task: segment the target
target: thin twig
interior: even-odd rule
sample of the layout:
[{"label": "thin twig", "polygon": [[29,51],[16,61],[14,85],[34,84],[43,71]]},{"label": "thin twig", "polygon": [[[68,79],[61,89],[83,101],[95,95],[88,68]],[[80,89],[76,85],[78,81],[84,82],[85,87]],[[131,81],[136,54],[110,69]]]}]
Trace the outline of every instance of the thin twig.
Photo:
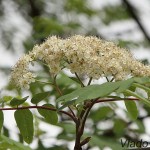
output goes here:
[{"label": "thin twig", "polygon": [[60,89],[57,84],[56,79],[57,76],[54,76],[54,83],[53,83],[56,89],[60,96],[64,95],[63,94],[61,90]]},{"label": "thin twig", "polygon": [[36,81],[44,84],[51,84],[53,86],[55,85],[51,82],[42,81],[38,80],[34,80]]},{"label": "thin twig", "polygon": [[74,112],[73,111],[69,105],[68,107],[73,116],[76,118],[76,116]]},{"label": "thin twig", "polygon": [[118,101],[126,100],[133,101],[139,101],[139,99],[137,98],[122,98],[118,99],[114,98],[110,98],[106,99],[98,99],[94,102],[97,103],[105,102]]},{"label": "thin twig", "polygon": [[115,78],[114,77],[109,81],[112,82]]},{"label": "thin twig", "polygon": [[80,141],[83,134],[86,120],[91,109],[94,104],[95,100],[92,100],[90,104],[89,103],[87,108],[87,103],[84,103],[84,107],[83,110],[80,115],[76,124],[76,137],[74,150],[81,149],[83,149],[81,147],[85,144],[89,142],[88,140],[87,142],[86,140],[84,144],[83,141],[81,143]]},{"label": "thin twig", "polygon": [[107,76],[105,77],[108,83],[109,82],[110,82]]},{"label": "thin twig", "polygon": [[123,1],[127,7],[128,11],[132,17],[136,22],[141,30],[145,36],[146,39],[148,39],[146,40],[150,42],[150,37],[144,27],[139,18],[137,14],[139,13],[136,13],[134,8],[133,7],[128,1],[129,0],[123,0]]},{"label": "thin twig", "polygon": [[[57,84],[56,79],[56,75],[54,78],[54,85],[56,89],[60,96],[64,95],[63,94],[58,85]],[[74,118],[76,118],[76,116],[71,108],[68,106],[69,110],[70,110],[72,115],[73,115]]]},{"label": "thin twig", "polygon": [[56,89],[60,96],[62,96],[63,95],[61,90],[59,88],[54,78],[54,83],[50,82],[48,82],[37,80],[35,81],[45,84],[50,84],[51,85]]},{"label": "thin twig", "polygon": [[83,117],[81,130],[81,134],[83,134],[86,120],[91,109],[95,103],[96,100],[95,100],[91,101],[91,102],[89,106],[89,108],[88,106],[85,112]]},{"label": "thin twig", "polygon": [[90,85],[93,78],[91,76],[87,85]]},{"label": "thin twig", "polygon": [[[57,109],[44,106],[22,106],[24,107],[20,107],[6,108],[0,108],[0,110],[4,110],[2,111],[9,110],[15,110],[28,109],[42,109],[54,111],[57,111]],[[65,114],[68,116],[76,123],[76,119],[73,115],[68,112],[64,111],[62,111],[62,110],[57,112]]]},{"label": "thin twig", "polygon": [[82,87],[86,87],[85,86],[79,77],[77,73],[75,73],[75,74],[77,78],[81,84]]},{"label": "thin twig", "polygon": [[[136,98],[122,98],[118,99],[114,98],[107,98],[103,99],[96,99],[92,100],[88,103],[84,103],[84,106],[82,112],[81,112],[79,117],[76,123],[76,138],[75,143],[74,150],[78,149],[82,149],[81,147],[85,144],[82,142],[80,142],[82,136],[84,132],[85,124],[90,111],[94,104],[102,102],[118,101],[119,100],[140,100]],[[87,143],[89,142],[87,141],[86,141]]]}]

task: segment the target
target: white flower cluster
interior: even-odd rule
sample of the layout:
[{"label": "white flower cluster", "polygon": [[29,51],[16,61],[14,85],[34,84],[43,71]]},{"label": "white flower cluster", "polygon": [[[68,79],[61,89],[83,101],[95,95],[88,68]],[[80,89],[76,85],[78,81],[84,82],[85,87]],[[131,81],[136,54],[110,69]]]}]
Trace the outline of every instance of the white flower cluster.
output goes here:
[{"label": "white flower cluster", "polygon": [[33,49],[28,55],[24,55],[17,63],[13,69],[11,78],[17,86],[22,87],[29,88],[29,84],[34,81],[34,75],[28,70],[29,63],[38,59],[39,59],[48,65],[51,73],[55,75],[59,73],[63,67],[69,68],[72,73],[83,74],[93,78],[93,79],[97,79],[103,77],[111,76],[115,78],[115,80],[122,80],[126,78],[130,75],[131,76],[150,76],[150,66],[145,66],[141,63],[133,58],[131,54],[128,51],[117,46],[114,43],[102,40],[92,36],[84,36],[76,35],[66,39],[61,39],[54,36],[48,38],[45,42],[40,45],[36,45]]},{"label": "white flower cluster", "polygon": [[33,61],[33,60],[30,55],[24,55],[23,57],[19,59],[19,60],[16,64],[11,74],[11,81],[15,83],[17,86],[22,87],[28,89],[29,87],[29,85],[30,83],[35,81],[35,75],[34,75],[28,70],[29,64],[29,63]]}]

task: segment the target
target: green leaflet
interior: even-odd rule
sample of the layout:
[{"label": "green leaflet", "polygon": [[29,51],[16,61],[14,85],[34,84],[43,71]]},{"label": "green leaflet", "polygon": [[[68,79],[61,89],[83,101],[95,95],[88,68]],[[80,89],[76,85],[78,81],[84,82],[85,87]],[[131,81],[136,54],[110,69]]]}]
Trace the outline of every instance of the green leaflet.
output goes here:
[{"label": "green leaflet", "polygon": [[117,89],[118,89],[119,85],[117,82],[109,82],[99,85],[93,85],[85,87],[81,94],[79,94],[79,96],[76,102],[77,103],[83,102],[84,100],[93,99],[100,97],[104,97],[107,96],[113,92]]},{"label": "green leaflet", "polygon": [[136,120],[138,116],[138,110],[135,102],[133,101],[124,101],[125,103],[125,107],[126,105],[127,112],[129,116],[132,120]]},{"label": "green leaflet", "polygon": [[144,133],[146,129],[145,128],[144,123],[139,120],[135,120],[134,122],[134,124],[135,122],[138,127],[137,131],[140,133]]},{"label": "green leaflet", "polygon": [[57,102],[61,101],[66,102],[73,99],[78,97],[78,95],[82,89],[83,88],[80,88],[68,94],[62,96],[57,99]]},{"label": "green leaflet", "polygon": [[17,98],[13,98],[10,102],[10,105],[13,106],[17,106],[22,104],[27,100],[29,96],[25,97],[21,99]]},{"label": "green leaflet", "polygon": [[[114,82],[109,82],[99,85],[92,85],[78,89],[74,91],[73,92],[62,96],[57,99],[57,102],[62,102],[63,104],[64,105],[60,108],[58,109],[62,109],[74,103],[75,104],[81,103],[82,102],[86,100],[90,100],[92,99],[105,97],[110,95],[111,93],[116,92],[119,94],[119,93],[123,93],[127,90],[131,88],[131,86],[133,86],[135,87],[136,82],[140,82],[140,88],[142,88],[149,92],[150,90],[148,87],[141,85],[143,83],[148,83],[150,79],[146,77],[147,78],[143,77],[145,78],[133,78],[126,80]],[[148,101],[146,100],[145,100],[146,102]]]},{"label": "green leaflet", "polygon": [[106,117],[108,116],[112,116],[114,112],[110,107],[106,106],[102,107],[98,108],[100,109],[95,110],[90,113],[90,118],[93,118],[93,121],[96,122],[100,121],[100,120],[108,118]]},{"label": "green leaflet", "polygon": [[65,102],[63,106],[62,106],[57,110],[61,110],[66,107],[71,105],[75,104],[75,100],[73,100]]},{"label": "green leaflet", "polygon": [[146,92],[150,93],[150,88],[149,88],[146,86],[136,83],[134,83],[133,86],[136,87],[140,88],[146,91]]},{"label": "green leaflet", "polygon": [[50,91],[46,92],[44,92],[36,94],[32,97],[31,102],[34,104],[36,104],[48,97],[50,95]]},{"label": "green leaflet", "polygon": [[150,83],[150,78],[148,77],[135,77],[134,80],[136,82],[142,84]]},{"label": "green leaflet", "polygon": [[71,93],[68,94],[61,97],[57,99],[58,103],[60,101],[64,101],[66,102],[70,100],[77,99],[76,102],[77,103],[81,102],[85,100],[92,99],[100,97],[103,97],[108,95],[114,91],[119,87],[119,84],[116,82],[109,82],[99,85],[92,85],[82,88],[76,90]]},{"label": "green leaflet", "polygon": [[77,78],[73,77],[68,77],[65,73],[61,73],[60,75],[61,76],[57,78],[57,84],[59,85],[70,86],[71,84],[75,84],[76,86],[80,86],[80,83]]},{"label": "green leaflet", "polygon": [[29,109],[25,109],[23,110],[16,110],[14,114],[16,122],[21,134],[22,135],[25,142],[28,143],[28,144],[32,142],[33,138],[33,130],[34,132],[33,125],[33,116],[30,110]]},{"label": "green leaflet", "polygon": [[4,96],[3,98],[4,102],[8,102],[8,101],[12,100],[13,97],[11,96]]},{"label": "green leaflet", "polygon": [[137,98],[142,102],[148,106],[150,107],[150,101],[147,99],[137,94],[136,93],[129,90],[127,90],[124,92],[131,96],[133,96]]},{"label": "green leaflet", "polygon": [[121,119],[117,118],[114,119],[114,123],[113,132],[118,136],[123,136],[126,131],[126,122]]},{"label": "green leaflet", "polygon": [[[42,109],[38,108],[38,111],[40,114],[41,115],[45,118],[45,120],[51,124],[57,124],[58,120],[58,116],[56,111],[54,111],[46,109]],[[56,108],[52,105],[50,104],[45,104],[43,106],[52,108]]]},{"label": "green leaflet", "polygon": [[17,142],[3,135],[0,135],[0,149],[3,150],[11,149],[12,150],[31,150],[29,147],[24,145],[19,142]]},{"label": "green leaflet", "polygon": [[76,133],[76,129],[74,124],[71,122],[61,122],[57,124],[58,126],[62,128],[65,133],[71,134],[75,134]]},{"label": "green leaflet", "polygon": [[4,111],[0,110],[0,133],[3,126],[4,118],[3,112]]},{"label": "green leaflet", "polygon": [[[130,80],[121,81],[115,82],[109,82],[99,85],[92,85],[82,88],[76,90],[71,93],[68,94],[60,97],[60,98],[57,99],[57,103],[58,102],[62,101],[66,107],[67,103],[69,105],[68,101],[72,101],[72,100],[77,104],[84,101],[85,100],[94,99],[100,97],[104,97],[109,95],[113,92],[115,92],[118,88],[118,93],[119,93],[126,90],[126,89],[130,87],[133,82],[134,81],[130,79]],[[64,108],[64,106],[61,107]]]},{"label": "green leaflet", "polygon": [[78,84],[80,84],[79,80],[75,77],[69,77],[70,79],[74,81]]},{"label": "green leaflet", "polygon": [[89,142],[91,146],[97,146],[101,149],[102,149],[107,146],[111,148],[113,149],[111,150],[121,150],[122,148],[120,143],[113,138],[103,137],[100,135],[92,135],[91,138],[90,142]]},{"label": "green leaflet", "polygon": [[134,79],[133,78],[126,80],[122,81],[118,81],[120,82],[120,85],[116,92],[118,93],[122,93],[123,92],[131,86],[134,81]]}]

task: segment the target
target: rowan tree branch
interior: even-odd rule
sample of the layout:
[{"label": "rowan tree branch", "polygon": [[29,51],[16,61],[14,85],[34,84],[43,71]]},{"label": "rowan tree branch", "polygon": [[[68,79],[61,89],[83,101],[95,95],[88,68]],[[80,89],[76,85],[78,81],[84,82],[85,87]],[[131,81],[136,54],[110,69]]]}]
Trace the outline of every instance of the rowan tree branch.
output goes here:
[{"label": "rowan tree branch", "polygon": [[68,112],[60,110],[59,112],[57,109],[44,106],[22,106],[24,107],[20,107],[6,108],[0,108],[0,110],[4,110],[2,111],[9,110],[15,110],[28,109],[43,109],[47,110],[56,111],[60,113],[62,113],[68,116],[76,123],[76,119],[73,115]]}]

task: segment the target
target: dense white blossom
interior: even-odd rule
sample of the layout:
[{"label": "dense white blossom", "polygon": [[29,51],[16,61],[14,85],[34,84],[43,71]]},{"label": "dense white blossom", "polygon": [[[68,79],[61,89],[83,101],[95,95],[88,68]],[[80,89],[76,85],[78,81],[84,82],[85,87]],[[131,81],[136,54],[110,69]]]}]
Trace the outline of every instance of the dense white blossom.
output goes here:
[{"label": "dense white blossom", "polygon": [[39,45],[35,45],[33,49],[29,54],[25,55],[21,58],[19,60],[13,69],[11,79],[17,86],[22,87],[29,88],[29,84],[34,81],[35,76],[29,70],[29,64],[33,61],[39,59],[48,65],[49,69],[50,69],[50,73],[55,75],[59,73],[64,67],[69,68],[72,73],[83,74],[93,78],[93,79],[97,79],[101,77],[105,77],[110,76],[114,77],[115,80],[123,80],[130,76],[136,76],[140,77],[145,76],[150,76],[150,66],[145,66],[140,62],[134,59],[130,52],[128,50],[121,48],[117,46],[112,42],[105,41],[93,36],[86,36],[76,35],[66,39],[61,39],[54,36],[50,37],[43,43]]}]

